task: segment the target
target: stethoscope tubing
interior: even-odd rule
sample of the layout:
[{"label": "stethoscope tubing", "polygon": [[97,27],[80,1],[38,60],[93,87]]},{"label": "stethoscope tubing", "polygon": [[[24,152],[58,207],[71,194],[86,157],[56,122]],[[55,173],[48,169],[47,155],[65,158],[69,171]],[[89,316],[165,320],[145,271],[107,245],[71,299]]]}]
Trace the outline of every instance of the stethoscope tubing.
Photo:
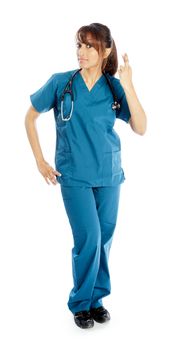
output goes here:
[{"label": "stethoscope tubing", "polygon": [[[74,73],[67,83],[65,87],[61,96],[61,117],[63,121],[67,121],[70,120],[73,112],[74,97],[72,88],[73,80],[75,76],[82,68],[80,68]],[[71,98],[71,108],[70,115],[66,117],[63,116],[63,111],[64,97],[66,93],[70,94]],[[113,96],[114,101],[111,106],[113,110],[116,110],[120,108],[120,104],[118,103],[116,95],[113,87],[110,80],[109,79],[104,71],[102,72],[105,77],[111,91]]]}]

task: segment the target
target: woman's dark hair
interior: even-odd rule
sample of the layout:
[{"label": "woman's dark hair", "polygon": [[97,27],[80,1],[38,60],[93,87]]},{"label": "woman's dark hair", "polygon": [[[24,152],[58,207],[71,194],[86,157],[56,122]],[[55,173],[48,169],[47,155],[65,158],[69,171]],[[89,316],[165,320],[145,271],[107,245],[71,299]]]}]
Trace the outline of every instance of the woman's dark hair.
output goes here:
[{"label": "woman's dark hair", "polygon": [[102,65],[102,71],[104,71],[112,76],[117,72],[118,66],[118,60],[116,46],[114,41],[111,35],[110,29],[106,26],[102,24],[98,23],[91,23],[93,24],[83,26],[79,28],[76,34],[76,40],[86,44],[88,43],[87,36],[88,33],[90,33],[92,37],[92,41],[91,45],[99,52],[100,51],[104,54],[106,48],[112,48],[111,52],[110,53],[107,58],[104,59]]}]

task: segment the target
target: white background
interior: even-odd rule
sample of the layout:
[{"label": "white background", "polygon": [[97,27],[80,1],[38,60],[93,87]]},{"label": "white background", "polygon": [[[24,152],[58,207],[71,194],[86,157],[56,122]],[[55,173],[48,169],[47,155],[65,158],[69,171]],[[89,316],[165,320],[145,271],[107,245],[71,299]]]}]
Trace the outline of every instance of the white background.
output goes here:
[{"label": "white background", "polygon": [[[0,267],[0,350],[12,349],[25,350],[66,349],[113,348],[120,350],[175,349],[174,331],[175,327],[175,282],[174,278],[175,254],[175,238],[174,209],[175,187],[174,156],[175,144],[174,139],[175,125],[174,98],[175,62],[173,27],[174,16],[173,1],[108,1],[104,3],[92,1],[8,1],[1,2],[0,16],[1,50],[0,84],[1,88],[1,126],[0,130],[1,172],[0,192],[1,206]],[[121,139],[124,171],[126,179],[122,186],[118,220],[110,256],[110,265],[112,288],[111,295],[104,299],[104,304],[111,314],[111,322],[102,325],[95,323],[94,329],[84,330],[77,327],[67,306],[68,295],[72,286],[71,257],[71,249],[73,245],[72,234],[65,211],[59,185],[48,185],[38,170],[27,137],[24,125],[25,115],[30,105],[29,95],[39,89],[53,73],[75,69],[79,67],[76,55],[75,34],[79,27],[93,22],[98,22],[106,25],[110,28],[117,47],[119,64],[123,64],[122,53],[127,52],[132,70],[133,81],[137,95],[147,115],[148,125],[146,134],[141,136],[133,132],[129,125],[120,120],[116,121],[115,128]],[[45,159],[54,167],[54,154],[56,137],[53,110],[41,115],[36,123],[41,145]]]}]

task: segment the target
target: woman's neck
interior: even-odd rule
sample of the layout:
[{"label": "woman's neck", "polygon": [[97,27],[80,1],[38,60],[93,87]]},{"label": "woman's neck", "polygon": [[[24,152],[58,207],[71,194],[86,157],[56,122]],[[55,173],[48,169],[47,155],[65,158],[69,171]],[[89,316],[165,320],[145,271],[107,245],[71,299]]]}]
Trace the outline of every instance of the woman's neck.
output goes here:
[{"label": "woman's neck", "polygon": [[94,85],[95,82],[99,79],[102,74],[102,73],[101,69],[97,69],[91,68],[87,69],[83,68],[80,72],[80,73],[84,79],[86,83],[87,85],[88,83],[88,86]]}]

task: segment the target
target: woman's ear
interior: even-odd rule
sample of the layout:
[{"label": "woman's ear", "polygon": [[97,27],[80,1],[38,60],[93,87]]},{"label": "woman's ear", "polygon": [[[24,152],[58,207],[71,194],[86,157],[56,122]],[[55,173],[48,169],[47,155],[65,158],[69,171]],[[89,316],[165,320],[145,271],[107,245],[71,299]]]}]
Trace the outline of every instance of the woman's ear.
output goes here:
[{"label": "woman's ear", "polygon": [[110,54],[112,50],[111,48],[106,48],[105,51],[103,58],[107,58]]}]

